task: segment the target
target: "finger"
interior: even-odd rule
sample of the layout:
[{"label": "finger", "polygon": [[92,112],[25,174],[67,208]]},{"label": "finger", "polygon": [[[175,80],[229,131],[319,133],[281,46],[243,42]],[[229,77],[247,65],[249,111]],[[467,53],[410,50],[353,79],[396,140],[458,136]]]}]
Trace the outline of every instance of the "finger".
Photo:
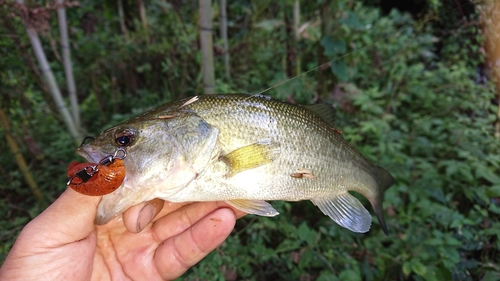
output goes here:
[{"label": "finger", "polygon": [[95,229],[94,220],[99,202],[102,196],[88,196],[78,193],[70,188],[67,188],[56,201],[55,201],[35,219],[30,222],[25,228],[22,235],[36,235],[42,244],[41,245],[47,244],[46,247],[57,247],[67,243],[74,242],[86,238]]},{"label": "finger", "polygon": [[[98,204],[101,198],[100,196],[88,196],[80,194],[68,187],[55,202],[51,204],[47,209],[25,226],[13,246],[2,267],[5,274],[13,274],[15,278],[6,278],[2,275],[1,280],[28,280],[41,277],[51,279],[51,274],[57,275],[61,278],[61,264],[68,268],[87,268],[83,273],[68,274],[67,276],[73,275],[82,278],[91,277],[88,268],[93,268],[92,263],[95,252],[96,240],[94,221]],[[77,253],[77,259],[70,253]]]},{"label": "finger", "polygon": [[200,202],[196,203],[192,203],[184,206],[158,219],[152,226],[152,230],[159,244],[160,243],[168,238],[179,234],[183,232],[208,214],[220,208],[231,208],[236,215],[237,218],[243,217],[246,213],[232,208],[224,202]]},{"label": "finger", "polygon": [[130,208],[123,214],[123,221],[125,226],[130,232],[137,233],[141,232],[160,212],[163,208],[164,204],[164,201],[160,199],[153,199],[153,200],[141,203]]},{"label": "finger", "polygon": [[217,209],[197,222],[190,228],[178,235],[168,239],[157,248],[154,258],[157,270],[162,277],[168,280],[176,278],[183,274],[185,271],[198,262],[223,242],[231,232],[234,227],[236,220],[236,214],[229,208]]}]

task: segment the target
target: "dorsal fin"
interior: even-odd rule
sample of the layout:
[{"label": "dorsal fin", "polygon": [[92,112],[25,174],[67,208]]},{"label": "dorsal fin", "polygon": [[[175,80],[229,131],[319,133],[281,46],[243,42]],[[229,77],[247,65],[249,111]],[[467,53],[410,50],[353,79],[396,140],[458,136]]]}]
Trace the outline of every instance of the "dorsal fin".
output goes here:
[{"label": "dorsal fin", "polygon": [[303,105],[303,107],[307,109],[313,113],[324,121],[327,122],[330,126],[335,127],[336,114],[336,110],[335,109],[332,105],[326,103],[322,103],[311,105]]}]

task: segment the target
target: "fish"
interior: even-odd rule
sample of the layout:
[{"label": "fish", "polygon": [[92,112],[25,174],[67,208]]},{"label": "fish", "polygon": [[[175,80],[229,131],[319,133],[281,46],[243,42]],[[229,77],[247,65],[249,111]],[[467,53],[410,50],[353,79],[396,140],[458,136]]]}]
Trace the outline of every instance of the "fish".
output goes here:
[{"label": "fish", "polygon": [[122,163],[126,172],[122,184],[113,192],[103,196],[94,222],[99,225],[105,224],[132,206],[156,198],[172,202],[191,202],[224,201],[233,207],[250,214],[269,217],[279,214],[268,201],[280,200],[289,201],[309,200],[337,224],[354,232],[363,233],[369,231],[372,221],[372,216],[358,199],[349,192],[355,192],[364,196],[371,204],[382,230],[387,234],[387,227],[383,214],[383,194],[394,182],[393,176],[381,167],[373,164],[358,151],[345,141],[340,131],[335,128],[335,110],[333,106],[323,103],[312,105],[294,105],[263,95],[241,94],[222,94],[218,95],[202,95],[167,103],[102,132],[98,137],[77,149],[79,155],[94,163],[120,149],[127,151]]}]

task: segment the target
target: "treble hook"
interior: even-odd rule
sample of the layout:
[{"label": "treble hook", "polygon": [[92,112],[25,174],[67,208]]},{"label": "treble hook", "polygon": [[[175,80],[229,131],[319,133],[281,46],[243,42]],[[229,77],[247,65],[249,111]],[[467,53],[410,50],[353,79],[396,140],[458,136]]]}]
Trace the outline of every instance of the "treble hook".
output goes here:
[{"label": "treble hook", "polygon": [[[97,166],[99,165],[91,165],[82,169],[69,178],[67,182],[67,187],[71,184],[79,185],[86,182],[92,178],[99,170]],[[72,183],[75,178],[78,178],[82,181],[79,183]]]},{"label": "treble hook", "polygon": [[[78,178],[82,181],[79,183],[74,184],[79,185],[88,181],[99,171],[99,167],[111,165],[115,160],[115,159],[122,160],[127,156],[126,150],[123,148],[118,148],[112,155],[108,155],[102,158],[98,163],[94,165],[90,165],[80,170],[68,179],[67,186],[71,185],[75,178]],[[93,138],[91,137],[86,137],[84,140],[88,138]]]}]

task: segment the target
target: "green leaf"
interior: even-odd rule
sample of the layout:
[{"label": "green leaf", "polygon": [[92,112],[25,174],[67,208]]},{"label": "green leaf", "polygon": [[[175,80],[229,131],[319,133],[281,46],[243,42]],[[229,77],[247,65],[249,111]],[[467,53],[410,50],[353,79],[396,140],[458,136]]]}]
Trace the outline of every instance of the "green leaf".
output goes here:
[{"label": "green leaf", "polygon": [[307,249],[301,254],[300,259],[298,265],[299,268],[302,269],[306,268],[311,265],[310,264],[314,257],[314,251],[310,249]]},{"label": "green leaf", "polygon": [[339,279],[345,281],[361,281],[362,279],[359,272],[356,271],[351,269],[345,269],[347,270],[343,270],[339,275]]},{"label": "green leaf", "polygon": [[280,20],[275,20],[269,19],[271,20],[263,20],[255,24],[254,23],[254,27],[260,28],[269,32],[270,31],[272,31],[282,25],[283,25],[283,22]]},{"label": "green leaf", "polygon": [[355,13],[354,13],[350,11],[347,13],[347,17],[344,19],[340,20],[340,22],[344,24],[348,27],[352,29],[363,29],[364,27],[364,26],[358,19],[358,18]]},{"label": "green leaf", "polygon": [[491,271],[487,271],[483,278],[481,279],[484,281],[496,281],[500,280],[500,274],[499,272]]},{"label": "green leaf", "polygon": [[425,276],[426,272],[427,274],[427,270],[426,266],[419,261],[417,260],[413,260],[411,265],[412,271],[421,276]]},{"label": "green leaf", "polygon": [[500,215],[500,208],[495,204],[489,204],[488,211],[489,211],[498,215]]},{"label": "green leaf", "polygon": [[427,271],[424,277],[426,281],[436,281],[445,280],[449,280],[449,278],[444,278],[441,273],[439,269],[433,266],[429,266],[428,268],[427,266]]},{"label": "green leaf", "polygon": [[320,44],[324,49],[324,54],[328,56],[334,56],[338,54],[344,54],[346,51],[346,45],[343,39],[334,39],[330,36],[326,36],[321,39]]},{"label": "green leaf", "polygon": [[486,195],[490,198],[496,198],[500,197],[500,185],[496,185],[489,187],[486,191]]},{"label": "green leaf", "polygon": [[344,61],[333,61],[331,66],[332,72],[339,80],[343,82],[347,81],[349,77],[349,73],[348,68]]},{"label": "green leaf", "polygon": [[412,262],[408,261],[403,264],[403,273],[405,276],[409,276],[412,270],[411,269],[411,263]]},{"label": "green leaf", "polygon": [[322,271],[320,276],[318,277],[317,281],[335,281],[340,280],[336,275],[331,272],[327,271]]},{"label": "green leaf", "polygon": [[486,166],[482,164],[478,164],[476,170],[477,176],[485,179],[489,181],[494,184],[500,184],[500,177],[497,175],[490,169]]},{"label": "green leaf", "polygon": [[298,227],[297,232],[299,239],[306,242],[309,245],[313,245],[317,234],[316,231],[310,229],[305,222]]}]

